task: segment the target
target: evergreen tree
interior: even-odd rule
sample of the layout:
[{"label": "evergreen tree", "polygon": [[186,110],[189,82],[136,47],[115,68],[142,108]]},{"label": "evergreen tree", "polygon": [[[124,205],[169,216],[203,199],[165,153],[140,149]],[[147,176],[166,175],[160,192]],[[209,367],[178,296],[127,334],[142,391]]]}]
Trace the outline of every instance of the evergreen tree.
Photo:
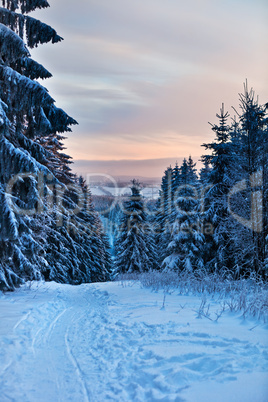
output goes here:
[{"label": "evergreen tree", "polygon": [[172,188],[173,170],[171,166],[169,166],[165,171],[162,180],[160,194],[160,205],[162,212],[163,215],[167,217],[169,216],[172,210]]},{"label": "evergreen tree", "polygon": [[[165,171],[162,178],[161,187],[157,204],[156,221],[157,230],[156,243],[159,255],[160,263],[165,258],[166,254],[166,250],[170,240],[172,224],[171,220],[171,216],[173,208],[173,199],[175,190],[175,186],[179,183],[177,183],[178,177],[175,177],[176,174],[179,175],[179,171],[175,173],[170,165]],[[178,167],[176,163],[176,170]]]},{"label": "evergreen tree", "polygon": [[132,180],[132,184],[131,188],[132,194],[124,206],[124,211],[121,221],[120,232],[116,244],[116,255],[115,262],[117,273],[126,273],[143,272],[148,271],[157,267],[157,254],[156,254],[154,241],[150,226],[148,223],[148,218],[144,210],[143,200],[140,191],[140,185],[136,180]]},{"label": "evergreen tree", "polygon": [[234,118],[231,128],[227,124],[228,115],[222,108],[220,115],[217,115],[220,121],[219,125],[212,125],[212,129],[216,134],[216,140],[211,144],[205,144],[206,148],[212,151],[212,155],[207,155],[202,158],[207,165],[211,164],[212,170],[205,174],[205,182],[212,186],[206,191],[205,205],[207,209],[202,219],[213,224],[214,230],[214,237],[206,236],[206,265],[212,269],[229,269],[235,276],[248,275],[253,272],[266,276],[267,268],[267,152],[267,123],[266,106],[260,106],[255,98],[253,90],[248,91],[247,83],[244,87],[244,93],[240,95],[240,113],[236,112],[239,119]]},{"label": "evergreen tree", "polygon": [[190,156],[188,160],[184,159],[180,169],[180,185],[176,193],[175,207],[172,213],[172,229],[171,238],[167,250],[166,257],[162,263],[162,267],[165,271],[169,270],[173,270],[178,272],[182,270],[193,271],[203,268],[203,246],[204,238],[200,230],[200,219],[199,212],[200,204],[197,191],[197,178],[195,166]]},{"label": "evergreen tree", "polygon": [[[78,208],[68,188],[76,183],[70,168],[70,157],[63,152],[63,133],[71,131],[70,126],[77,123],[63,111],[55,106],[55,102],[46,89],[36,80],[52,76],[45,68],[30,57],[29,49],[48,42],[56,43],[62,40],[53,28],[27,15],[37,8],[49,7],[46,0],[2,0],[3,6],[0,10],[0,48],[1,52],[0,63],[0,288],[12,289],[24,280],[39,279],[41,276],[63,282],[79,283],[92,280],[90,261],[95,261],[94,252],[90,249],[86,234],[78,230],[82,218],[70,212]],[[97,237],[98,241],[104,236],[100,232]],[[101,225],[95,221],[96,226]]]},{"label": "evergreen tree", "polygon": [[[30,54],[23,41],[24,34],[29,46],[35,46],[39,42],[60,41],[61,39],[52,28],[35,20],[23,14],[42,6],[40,2],[28,1],[3,1],[4,8],[0,8],[0,46],[1,50],[0,67],[0,100],[1,104],[0,163],[0,179],[1,185],[0,208],[1,223],[0,242],[0,288],[12,289],[24,279],[38,279],[47,263],[44,257],[43,236],[47,235],[43,227],[43,217],[38,216],[35,220],[17,213],[14,207],[33,210],[37,201],[36,176],[41,173],[49,174],[46,164],[50,157],[49,152],[37,143],[35,138],[54,129],[53,122],[49,122],[48,113],[57,116],[58,112],[53,100],[45,89],[34,79],[50,77],[50,73],[43,67],[30,58]],[[12,192],[7,193],[7,186],[16,174],[22,174],[14,184]],[[67,126],[76,122],[63,113],[62,118],[62,124]],[[20,7],[21,13],[14,13]]]},{"label": "evergreen tree", "polygon": [[210,176],[211,170],[209,162],[206,158],[202,158],[203,166],[200,170],[200,182],[201,184],[204,188],[209,185]]},{"label": "evergreen tree", "polygon": [[[101,220],[94,207],[91,193],[88,187],[82,177],[79,177],[78,181],[79,185],[83,190],[84,198],[84,206],[77,216],[81,220],[81,224],[83,231],[87,230],[87,236],[83,236],[84,242],[86,246],[90,246],[90,253],[91,265],[90,263],[91,279],[92,282],[99,282],[108,281],[110,278],[112,270],[112,266],[111,257],[109,251],[109,244],[108,239],[103,230],[103,226]],[[89,266],[88,259],[85,263]]]},{"label": "evergreen tree", "polygon": [[177,162],[173,170],[171,166],[165,171],[163,176],[160,194],[160,198],[158,202],[159,210],[156,217],[159,231],[157,238],[157,245],[159,253],[159,257],[162,264],[166,257],[170,255],[168,247],[173,238],[172,233],[174,229],[174,223],[177,217],[177,212],[176,205],[179,191],[181,187],[185,185],[185,178],[187,175],[187,181],[193,183],[190,185],[196,186],[196,192],[198,189],[198,180],[196,166],[190,155],[187,161],[185,157],[181,167],[179,167]]},{"label": "evergreen tree", "polygon": [[172,200],[174,200],[174,195],[176,192],[180,184],[180,171],[178,163],[176,162],[175,166],[172,171]]},{"label": "evergreen tree", "polygon": [[[230,199],[231,211],[236,213],[235,218],[230,217],[229,224],[229,232],[233,242],[233,260],[236,273],[239,275],[254,272],[266,276],[266,268],[267,252],[266,248],[267,220],[267,146],[267,123],[266,106],[259,105],[253,90],[248,90],[246,83],[244,89],[244,93],[240,95],[240,108],[239,121],[234,120],[233,126],[231,131],[232,151],[232,160],[233,184],[235,192]],[[237,185],[241,187],[240,191]]]},{"label": "evergreen tree", "polygon": [[192,186],[197,186],[198,184],[198,178],[197,174],[196,163],[194,163],[192,158],[190,155],[187,162],[188,167],[188,171],[189,179],[188,179]]},{"label": "evergreen tree", "polygon": [[203,218],[206,222],[212,225],[214,233],[213,237],[208,236],[206,240],[206,249],[205,253],[210,260],[206,259],[207,266],[213,270],[226,269],[230,269],[230,253],[231,241],[226,226],[229,218],[228,207],[228,194],[232,184],[230,176],[231,168],[230,133],[230,128],[227,124],[227,120],[229,116],[228,112],[224,112],[224,105],[221,106],[220,113],[216,115],[219,120],[219,124],[211,124],[213,132],[217,135],[214,142],[209,144],[203,144],[208,150],[212,151],[212,154],[203,156],[203,161],[207,164],[211,164],[211,170],[208,177],[211,187],[206,193],[206,198],[205,203],[209,206]]}]

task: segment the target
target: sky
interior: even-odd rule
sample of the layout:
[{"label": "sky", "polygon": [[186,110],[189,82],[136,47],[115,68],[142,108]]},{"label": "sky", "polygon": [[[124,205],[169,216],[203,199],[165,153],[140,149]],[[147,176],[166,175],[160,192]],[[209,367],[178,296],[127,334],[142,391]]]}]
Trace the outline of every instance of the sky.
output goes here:
[{"label": "sky", "polygon": [[242,92],[245,78],[254,89],[261,103],[267,102],[268,98],[268,3],[264,0],[228,0],[224,2],[215,0],[112,0],[49,0],[50,8],[36,11],[32,15],[53,27],[65,40],[60,43],[43,45],[31,51],[33,57],[53,74],[53,78],[43,82],[58,105],[79,122],[65,141],[67,152],[74,159],[74,170],[85,173],[97,171],[101,173],[161,177],[165,167],[191,155],[197,163],[204,151],[200,144],[212,141],[214,137],[208,122],[217,123],[216,116],[223,102],[230,115],[234,114],[232,107],[239,108],[238,93]]}]

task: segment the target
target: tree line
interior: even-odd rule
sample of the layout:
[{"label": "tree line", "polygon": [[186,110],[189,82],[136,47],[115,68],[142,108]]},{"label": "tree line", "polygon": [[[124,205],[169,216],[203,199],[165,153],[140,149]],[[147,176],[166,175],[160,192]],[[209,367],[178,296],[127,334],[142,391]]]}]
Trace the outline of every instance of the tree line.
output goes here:
[{"label": "tree line", "polygon": [[[55,102],[46,89],[39,81],[51,77],[51,73],[43,66],[31,58],[30,50],[40,44],[51,42],[56,43],[63,40],[52,27],[27,15],[37,8],[44,8],[50,6],[46,0],[2,0],[0,11],[0,48],[1,52],[0,63],[0,289],[13,289],[26,280],[46,279],[66,283],[78,284],[83,282],[104,281],[110,279],[111,261],[108,249],[108,241],[102,227],[101,221],[93,206],[90,191],[83,179],[73,174],[70,167],[71,158],[64,153],[64,133],[72,131],[70,127],[78,123],[61,109],[55,106]],[[78,213],[69,213],[77,208],[77,188],[79,188],[80,207]]]},{"label": "tree line", "polygon": [[268,104],[260,106],[253,92],[245,84],[244,93],[240,95],[240,109],[231,120],[223,105],[217,117],[219,123],[211,125],[216,140],[203,146],[207,152],[202,158],[204,165],[199,174],[192,158],[184,159],[182,165],[167,168],[162,179],[160,195],[156,206],[150,214],[145,210],[140,184],[134,179],[131,186],[132,196],[126,201],[120,220],[120,230],[117,236],[113,259],[110,254],[108,239],[104,231],[101,219],[94,207],[90,190],[82,177],[78,177],[70,170],[71,158],[65,152],[63,141],[66,135],[77,122],[56,105],[54,100],[40,81],[51,77],[51,73],[43,66],[31,58],[30,49],[48,42],[57,43],[63,40],[52,27],[28,15],[33,10],[50,6],[46,0],[2,0],[0,11],[0,247],[0,290],[11,290],[27,280],[45,279],[64,283],[79,284],[85,282],[106,281],[121,273],[140,272],[152,270],[197,271],[201,270],[226,272],[236,278],[254,273],[266,277],[268,265],[268,177],[267,112]]},{"label": "tree line", "polygon": [[[210,125],[215,136],[214,142],[203,144],[206,152],[202,157],[203,167],[198,174],[196,166],[191,157],[184,159],[181,166],[168,167],[162,177],[160,196],[154,213],[146,217],[143,210],[139,184],[133,180],[132,196],[127,206],[129,214],[122,217],[123,233],[118,236],[116,266],[119,273],[159,269],[165,271],[171,270],[177,272],[184,270],[191,272],[208,271],[230,275],[234,278],[247,277],[253,274],[266,278],[268,273],[268,123],[267,113],[268,104],[259,105],[253,90],[248,88],[247,82],[244,86],[244,92],[239,95],[240,103],[240,111],[234,111],[234,116],[231,120],[229,113],[225,112],[223,104],[217,116],[218,122]],[[142,221],[151,224],[151,232],[147,232],[147,242],[143,240],[142,225],[139,230],[135,226]],[[139,249],[146,250],[144,260],[146,264],[142,265],[139,261]],[[150,256],[154,256],[152,262]]]}]

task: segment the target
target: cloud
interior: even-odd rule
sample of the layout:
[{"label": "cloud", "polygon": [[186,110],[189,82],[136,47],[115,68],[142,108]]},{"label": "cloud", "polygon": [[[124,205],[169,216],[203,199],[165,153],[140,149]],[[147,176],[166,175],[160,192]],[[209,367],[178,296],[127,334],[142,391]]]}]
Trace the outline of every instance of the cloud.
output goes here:
[{"label": "cloud", "polygon": [[[92,178],[104,175],[110,176],[114,178],[128,176],[128,179],[142,177],[151,177],[157,179],[159,183],[165,169],[169,166],[175,166],[176,162],[180,165],[182,162],[183,158],[177,157],[172,157],[166,158],[140,160],[131,159],[125,160],[90,160],[92,161],[84,160],[74,160],[74,170],[83,176]],[[197,168],[201,167],[198,158],[194,158],[197,163]]]},{"label": "cloud", "polygon": [[66,40],[55,46],[45,45],[32,52],[34,57],[55,75],[46,84],[58,106],[62,107],[80,123],[66,141],[69,153],[76,159],[111,159],[134,158],[140,159],[169,157],[175,154],[181,157],[188,154],[201,155],[203,151],[199,144],[212,140],[214,136],[206,122],[214,122],[221,103],[225,102],[230,112],[232,104],[237,107],[238,94],[246,77],[260,96],[260,102],[266,102],[268,97],[267,82],[268,55],[265,51],[268,43],[267,26],[268,7],[264,0],[251,1],[247,0],[226,0],[224,4],[210,0],[191,0],[187,1],[169,0],[138,0],[134,1],[116,0],[109,2],[105,0],[79,0],[71,3],[64,0],[51,1],[51,9],[35,12],[39,18],[53,26]]}]

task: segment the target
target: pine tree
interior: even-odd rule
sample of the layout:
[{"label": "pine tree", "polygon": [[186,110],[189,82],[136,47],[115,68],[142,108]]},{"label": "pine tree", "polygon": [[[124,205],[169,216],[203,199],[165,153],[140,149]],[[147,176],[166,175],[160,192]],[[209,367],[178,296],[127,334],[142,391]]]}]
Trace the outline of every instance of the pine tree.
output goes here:
[{"label": "pine tree", "polygon": [[[77,209],[76,196],[70,190],[75,183],[75,178],[70,168],[70,157],[63,152],[63,133],[71,131],[70,126],[77,123],[63,111],[55,106],[55,102],[48,92],[37,80],[51,77],[51,73],[31,58],[29,49],[48,42],[56,43],[62,40],[53,28],[27,15],[31,11],[49,6],[46,0],[2,0],[3,6],[0,10],[0,47],[1,51],[0,64],[0,288],[12,289],[25,280],[39,279],[42,275],[46,279],[74,283],[89,282],[92,278],[91,269],[95,270],[94,259],[94,251],[90,248],[87,233],[80,230],[83,219],[71,211]],[[96,240],[102,244],[96,250],[100,251],[105,243],[100,223],[95,216],[94,229],[98,227]],[[92,267],[88,262],[93,261]]]},{"label": "pine tree", "polygon": [[188,171],[189,179],[188,179],[192,186],[197,186],[198,184],[198,178],[197,174],[196,163],[194,163],[192,157],[190,156],[189,155],[187,163],[188,167]]},{"label": "pine tree", "polygon": [[200,182],[201,184],[204,188],[208,186],[209,184],[211,169],[209,162],[206,158],[202,158],[203,166],[200,170]]},{"label": "pine tree", "polygon": [[169,166],[165,171],[162,180],[160,194],[160,199],[162,214],[165,216],[169,216],[172,210],[172,188],[173,170],[171,166]]},{"label": "pine tree", "polygon": [[[248,90],[247,83],[244,86],[244,93],[239,95],[240,101],[240,113],[237,113],[239,121],[234,120],[231,131],[232,151],[233,184],[235,192],[230,199],[231,207],[231,211],[235,213],[235,220],[230,217],[229,224],[229,230],[233,243],[233,260],[237,275],[248,275],[253,272],[266,276],[266,265],[267,253],[266,249],[267,219],[268,213],[267,206],[267,122],[266,107],[258,104],[253,90]],[[240,183],[241,189],[238,188]]]},{"label": "pine tree", "polygon": [[148,271],[157,267],[157,257],[153,237],[146,213],[145,212],[142,197],[140,193],[141,188],[139,182],[133,179],[131,188],[132,194],[129,199],[125,204],[123,215],[121,221],[120,232],[116,244],[116,257],[115,262],[117,273],[130,273],[139,272],[137,273]]},{"label": "pine tree", "polygon": [[[108,239],[103,230],[103,226],[100,218],[94,207],[90,190],[81,176],[78,179],[79,186],[83,189],[84,197],[84,207],[77,216],[81,220],[81,224],[83,231],[87,228],[87,236],[83,236],[84,240],[85,246],[90,246],[90,253],[89,251],[91,262],[90,266],[91,276],[91,282],[102,282],[107,281],[111,278],[112,266],[111,257],[109,251],[109,244]],[[89,265],[87,259],[86,264]]]},{"label": "pine tree", "polygon": [[226,226],[229,218],[228,207],[228,194],[232,184],[231,175],[231,161],[230,138],[230,128],[227,123],[229,113],[224,111],[224,105],[221,106],[220,113],[216,115],[219,120],[219,124],[211,124],[213,132],[217,135],[214,142],[209,144],[203,144],[208,150],[212,151],[212,154],[203,156],[203,160],[207,163],[211,165],[211,171],[209,175],[209,182],[212,186],[206,193],[206,199],[205,201],[208,206],[206,213],[203,217],[205,221],[213,226],[213,237],[209,236],[206,240],[207,254],[211,259],[206,261],[208,267],[212,270],[230,269],[230,252],[231,242]]},{"label": "pine tree", "polygon": [[172,224],[171,220],[171,216],[174,205],[173,202],[175,188],[178,184],[178,177],[174,176],[179,176],[179,172],[174,171],[170,165],[165,171],[162,178],[161,187],[157,204],[156,221],[157,232],[156,241],[159,257],[160,262],[163,261],[166,256],[166,250],[170,240]]},{"label": "pine tree", "polygon": [[176,162],[175,166],[172,170],[172,200],[174,200],[174,195],[176,192],[180,184],[180,171],[178,163]]},{"label": "pine tree", "polygon": [[[43,228],[42,217],[38,217],[36,221],[27,216],[16,214],[16,208],[34,209],[37,198],[35,182],[39,173],[49,174],[44,162],[49,158],[49,153],[35,141],[33,133],[35,128],[37,136],[48,130],[49,123],[44,112],[45,106],[56,114],[57,110],[52,99],[47,92],[34,78],[44,78],[51,74],[41,66],[32,60],[22,38],[25,32],[29,43],[32,29],[33,18],[28,20],[26,16],[14,12],[21,4],[22,12],[33,11],[37,6],[32,2],[25,2],[9,1],[0,11],[0,46],[1,50],[0,71],[1,132],[0,137],[0,179],[1,185],[0,208],[1,223],[0,244],[0,288],[11,289],[21,283],[22,279],[38,279],[42,270],[47,263],[43,257],[44,251],[42,242],[43,230],[37,230],[38,226]],[[14,176],[23,173],[13,187],[13,191],[7,194],[7,185]],[[66,114],[66,122],[75,123]],[[55,41],[61,40],[53,31]],[[39,36],[37,31],[35,35],[37,42]],[[47,41],[52,39],[51,35],[47,37]]]},{"label": "pine tree", "polygon": [[167,250],[167,254],[162,264],[162,268],[166,271],[173,270],[178,272],[183,270],[192,271],[199,269],[203,269],[203,247],[204,237],[200,230],[200,219],[199,212],[200,204],[197,190],[197,178],[195,166],[190,156],[188,160],[184,159],[180,169],[180,185],[177,190],[176,195],[175,207],[172,213],[172,229],[171,238]]}]

